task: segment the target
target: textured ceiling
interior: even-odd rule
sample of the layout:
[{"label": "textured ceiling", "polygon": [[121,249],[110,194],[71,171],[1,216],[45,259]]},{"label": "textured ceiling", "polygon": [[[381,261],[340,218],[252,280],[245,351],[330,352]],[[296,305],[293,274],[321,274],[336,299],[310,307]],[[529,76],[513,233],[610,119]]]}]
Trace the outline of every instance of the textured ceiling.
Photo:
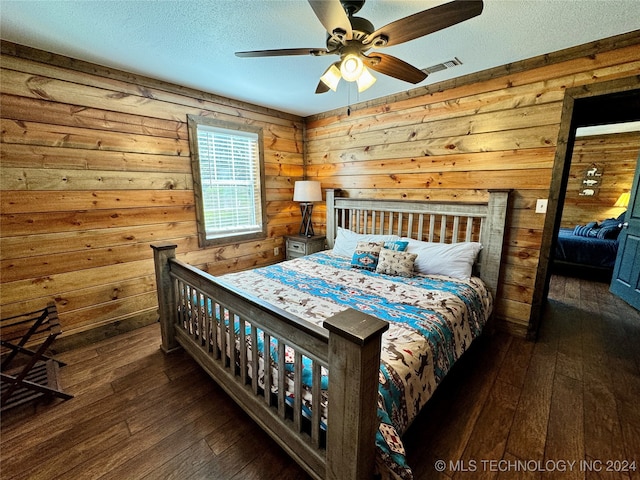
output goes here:
[{"label": "textured ceiling", "polygon": [[[368,90],[358,95],[354,85],[341,82],[337,92],[314,94],[319,77],[337,56],[307,57],[236,58],[234,51],[285,48],[325,48],[325,31],[306,0],[251,0],[95,1],[91,0],[61,1],[1,0],[0,5],[0,36],[5,40],[195,88],[204,91],[305,116],[412,89],[416,86],[376,73],[378,81]],[[458,57],[464,65],[432,74],[418,87],[612,36],[640,29],[640,0],[485,0],[484,12],[479,16],[442,31],[382,50],[422,69]],[[428,0],[368,0],[358,15],[366,18],[378,28],[397,19],[446,2]]]}]

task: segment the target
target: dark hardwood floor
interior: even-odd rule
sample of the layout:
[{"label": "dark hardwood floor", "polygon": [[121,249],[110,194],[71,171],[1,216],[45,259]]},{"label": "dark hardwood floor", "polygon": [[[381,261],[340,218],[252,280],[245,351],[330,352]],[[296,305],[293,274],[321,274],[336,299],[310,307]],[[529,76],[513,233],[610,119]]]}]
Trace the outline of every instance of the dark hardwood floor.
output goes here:
[{"label": "dark hardwood floor", "polygon": [[[640,468],[629,472],[606,471],[608,466],[615,470],[626,465],[606,461],[640,461],[640,313],[608,293],[606,284],[564,277],[554,277],[539,340],[534,343],[502,334],[481,338],[455,367],[404,437],[409,459],[417,479],[640,479]],[[166,356],[159,351],[159,326],[154,325],[59,356],[69,364],[60,371],[64,388],[76,397],[69,401],[18,408],[2,414],[0,437],[0,478],[9,479],[294,479],[307,478],[303,471],[261,430],[183,353]],[[444,472],[436,471],[436,460],[444,460]]]}]

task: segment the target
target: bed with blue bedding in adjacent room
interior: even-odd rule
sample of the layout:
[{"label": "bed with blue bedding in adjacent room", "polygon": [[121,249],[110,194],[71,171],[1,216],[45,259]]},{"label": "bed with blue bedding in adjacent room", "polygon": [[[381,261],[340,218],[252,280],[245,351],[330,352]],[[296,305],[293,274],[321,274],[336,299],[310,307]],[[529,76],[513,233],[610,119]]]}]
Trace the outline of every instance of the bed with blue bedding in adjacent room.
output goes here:
[{"label": "bed with blue bedding in adjacent room", "polygon": [[599,223],[594,221],[583,225],[578,225],[573,228],[561,228],[557,239],[554,257],[555,264],[566,269],[575,268],[592,269],[605,272],[612,272],[614,267],[618,249],[618,237],[625,213],[616,218],[607,219]]}]

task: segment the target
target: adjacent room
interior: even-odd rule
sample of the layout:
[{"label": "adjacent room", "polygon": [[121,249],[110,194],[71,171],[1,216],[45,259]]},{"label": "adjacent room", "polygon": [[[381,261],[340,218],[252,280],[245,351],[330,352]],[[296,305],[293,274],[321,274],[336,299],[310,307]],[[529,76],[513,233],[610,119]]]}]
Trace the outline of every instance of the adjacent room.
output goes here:
[{"label": "adjacent room", "polygon": [[543,479],[640,478],[640,80],[640,4],[634,1],[349,0],[5,1],[1,2],[0,115],[0,283],[2,382],[0,469],[2,479],[108,478],[275,479]]}]

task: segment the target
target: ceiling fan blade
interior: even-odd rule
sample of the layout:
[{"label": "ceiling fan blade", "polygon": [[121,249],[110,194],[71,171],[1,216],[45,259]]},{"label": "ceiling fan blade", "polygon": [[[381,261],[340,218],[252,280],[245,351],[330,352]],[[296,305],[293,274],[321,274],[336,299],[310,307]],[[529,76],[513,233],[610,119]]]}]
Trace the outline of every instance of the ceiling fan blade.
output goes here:
[{"label": "ceiling fan blade", "polygon": [[281,49],[267,50],[249,51],[235,52],[236,56],[245,58],[248,57],[262,57],[279,56],[302,55],[310,55],[317,56],[327,54],[328,50],[324,49],[306,48],[296,48],[294,49]]},{"label": "ceiling fan blade", "polygon": [[376,52],[368,56],[363,55],[363,62],[370,68],[381,73],[410,83],[417,84],[427,77],[426,73],[407,63],[393,56]]},{"label": "ceiling fan blade", "polygon": [[328,33],[331,34],[337,29],[344,31],[344,40],[352,40],[352,29],[350,21],[346,13],[339,0],[308,0],[309,3],[317,17]]},{"label": "ceiling fan blade", "polygon": [[[388,46],[400,44],[443,29],[477,16],[483,11],[483,0],[454,0],[454,1],[405,17],[382,27],[367,36],[363,43],[367,44],[373,42],[377,46]],[[386,40],[377,45],[375,40],[384,35]]]}]

